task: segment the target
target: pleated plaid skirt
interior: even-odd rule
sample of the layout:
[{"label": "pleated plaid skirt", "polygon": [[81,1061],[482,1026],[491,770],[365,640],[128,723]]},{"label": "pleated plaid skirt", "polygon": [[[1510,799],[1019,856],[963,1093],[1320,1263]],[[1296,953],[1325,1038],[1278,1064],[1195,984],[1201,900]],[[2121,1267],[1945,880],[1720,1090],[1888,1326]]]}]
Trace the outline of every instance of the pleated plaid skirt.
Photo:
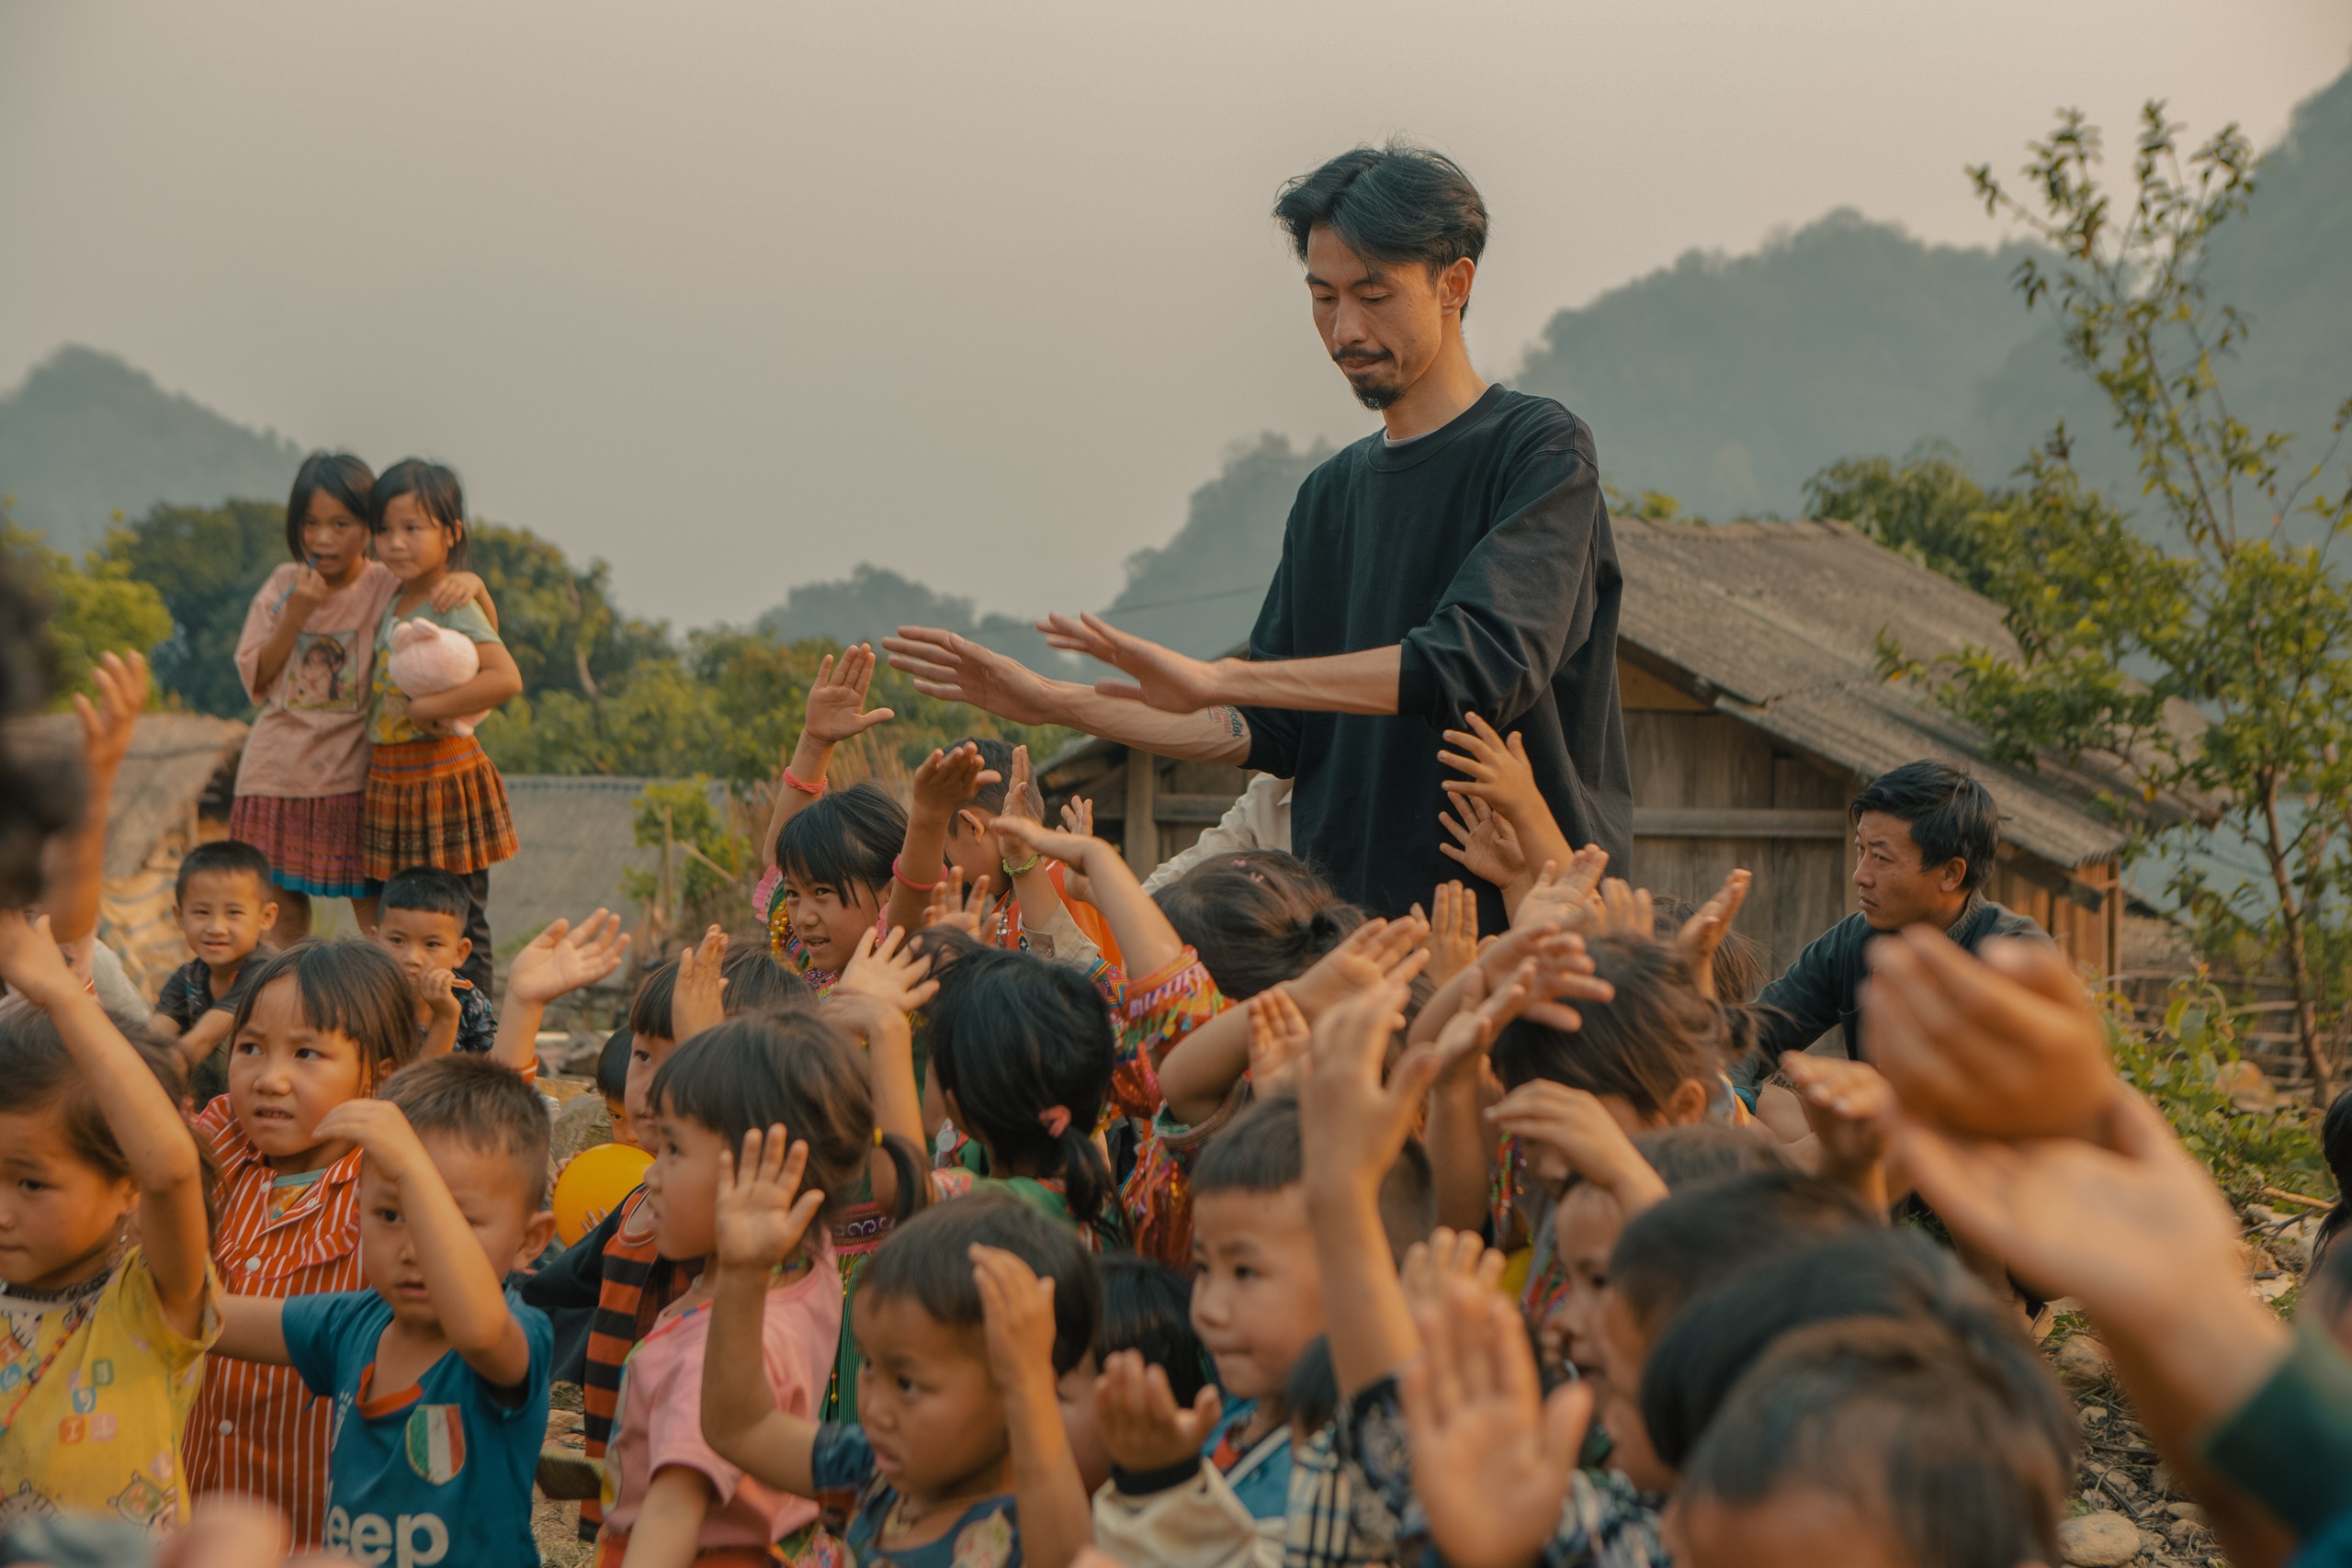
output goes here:
[{"label": "pleated plaid skirt", "polygon": [[260,850],[270,863],[277,886],[317,897],[371,897],[377,890],[361,864],[365,793],[310,797],[241,795],[232,801],[228,837]]},{"label": "pleated plaid skirt", "polygon": [[410,866],[430,865],[461,875],[482,870],[518,853],[519,847],[501,775],[473,737],[438,737],[374,747],[365,790],[362,857],[367,875],[379,882]]}]

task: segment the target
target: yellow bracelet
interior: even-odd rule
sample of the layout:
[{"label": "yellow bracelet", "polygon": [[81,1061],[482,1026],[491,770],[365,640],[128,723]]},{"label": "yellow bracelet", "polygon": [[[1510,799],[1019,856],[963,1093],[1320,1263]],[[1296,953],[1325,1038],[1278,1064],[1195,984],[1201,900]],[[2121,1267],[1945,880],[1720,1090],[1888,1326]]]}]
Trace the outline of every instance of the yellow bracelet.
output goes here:
[{"label": "yellow bracelet", "polygon": [[1018,867],[1007,863],[1000,863],[1008,876],[1015,878],[1025,875],[1035,870],[1043,858],[1042,852],[1033,851],[1031,857]]}]

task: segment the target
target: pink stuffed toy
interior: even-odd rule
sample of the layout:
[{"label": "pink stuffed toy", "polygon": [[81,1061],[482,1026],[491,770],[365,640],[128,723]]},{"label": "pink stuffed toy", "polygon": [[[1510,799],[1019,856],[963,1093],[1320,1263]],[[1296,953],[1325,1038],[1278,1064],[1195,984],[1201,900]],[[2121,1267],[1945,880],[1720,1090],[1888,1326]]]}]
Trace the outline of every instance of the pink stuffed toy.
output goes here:
[{"label": "pink stuffed toy", "polygon": [[[462,634],[420,617],[395,625],[390,637],[389,672],[392,682],[412,698],[451,691],[472,678],[480,670],[480,658],[473,641]],[[451,735],[470,736],[488,711],[445,720],[442,728]]]}]

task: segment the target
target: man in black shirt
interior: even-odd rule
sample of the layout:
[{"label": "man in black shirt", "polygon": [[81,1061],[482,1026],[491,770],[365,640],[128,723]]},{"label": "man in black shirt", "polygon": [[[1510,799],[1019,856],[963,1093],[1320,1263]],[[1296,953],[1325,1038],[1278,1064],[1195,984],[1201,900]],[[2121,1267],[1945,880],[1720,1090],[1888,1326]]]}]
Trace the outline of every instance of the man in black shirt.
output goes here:
[{"label": "man in black shirt", "polygon": [[1997,852],[1999,809],[1982,784],[1949,764],[1924,761],[1904,764],[1871,782],[1848,807],[1855,828],[1857,859],[1853,877],[1860,908],[1808,945],[1785,972],[1758,996],[1751,1014],[1757,1049],[1734,1068],[1735,1083],[1748,1090],[1772,1071],[1782,1053],[1803,1049],[1835,1027],[1839,1030],[1847,1057],[1862,1058],[1858,990],[1869,972],[1868,945],[1878,936],[1917,924],[1932,925],[1972,953],[1996,936],[2049,941],[2038,923],[1984,897],[1981,890]]},{"label": "man in black shirt", "polygon": [[[1117,630],[1092,615],[1041,623],[1054,646],[1091,655],[1130,677],[1090,686],[1049,680],[952,633],[909,627],[885,645],[922,693],[967,702],[1019,722],[1057,722],[1164,756],[1226,761],[1292,778],[1292,847],[1373,914],[1396,916],[1459,871],[1438,849],[1447,773],[1437,761],[1442,734],[1476,712],[1502,731],[1519,730],[1544,796],[1570,843],[1599,842],[1623,875],[1631,852],[1631,787],[1614,670],[1621,579],[1589,428],[1556,402],[1488,385],[1471,366],[1461,326],[1486,234],[1487,214],[1475,186],[1449,159],[1395,142],[1350,152],[1287,185],[1274,209],[1300,257],[1323,345],[1385,426],[1321,465],[1301,487],[1285,529],[1283,554],[1243,660],[1198,660]],[[1504,924],[1498,889],[1479,887],[1483,928]]]}]

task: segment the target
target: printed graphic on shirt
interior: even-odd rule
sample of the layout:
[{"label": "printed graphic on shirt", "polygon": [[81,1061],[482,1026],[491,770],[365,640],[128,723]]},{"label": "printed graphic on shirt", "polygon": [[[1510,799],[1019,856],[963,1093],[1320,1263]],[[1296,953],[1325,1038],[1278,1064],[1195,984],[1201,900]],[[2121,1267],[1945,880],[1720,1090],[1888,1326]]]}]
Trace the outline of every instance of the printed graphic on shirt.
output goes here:
[{"label": "printed graphic on shirt", "polygon": [[342,632],[300,634],[285,677],[284,705],[288,711],[351,713],[359,711],[367,694],[356,676],[357,628]]},{"label": "printed graphic on shirt", "polygon": [[466,1453],[463,1416],[459,1407],[450,1404],[427,1404],[418,1406],[408,1420],[405,1437],[406,1458],[417,1475],[434,1485],[445,1484],[455,1478],[465,1465]]}]

